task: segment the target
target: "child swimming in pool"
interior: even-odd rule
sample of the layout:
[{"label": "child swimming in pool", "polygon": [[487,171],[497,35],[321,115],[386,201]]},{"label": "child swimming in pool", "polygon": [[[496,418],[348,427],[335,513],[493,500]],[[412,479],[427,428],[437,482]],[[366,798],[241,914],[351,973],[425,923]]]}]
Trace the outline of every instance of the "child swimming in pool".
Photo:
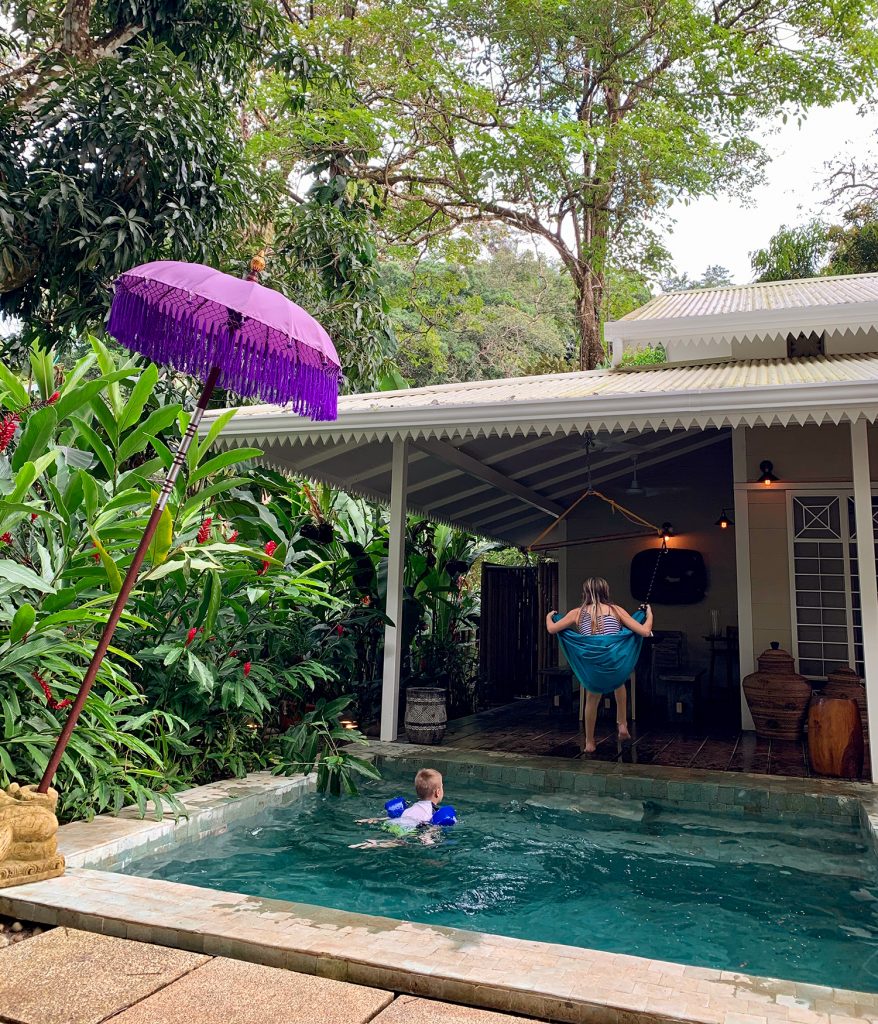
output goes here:
[{"label": "child swimming in pool", "polygon": [[417,802],[406,808],[399,818],[378,818],[358,819],[357,824],[380,824],[396,838],[383,840],[373,839],[357,844],[350,844],[352,849],[376,848],[397,846],[403,844],[408,834],[418,832],[418,839],[426,845],[433,845],[440,830],[429,825],[436,809],[436,805],[440,804],[444,796],[443,778],[440,772],[429,768],[422,768],[417,772],[414,782],[415,791],[418,798]]}]

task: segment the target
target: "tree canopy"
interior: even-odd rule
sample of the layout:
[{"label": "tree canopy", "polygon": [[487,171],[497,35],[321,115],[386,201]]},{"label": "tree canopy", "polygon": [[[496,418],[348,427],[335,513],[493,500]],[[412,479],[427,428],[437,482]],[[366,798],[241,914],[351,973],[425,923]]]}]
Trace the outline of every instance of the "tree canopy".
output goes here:
[{"label": "tree canopy", "polygon": [[769,241],[767,246],[751,254],[751,263],[759,281],[772,281],[830,275],[878,272],[878,209],[875,204],[863,201],[842,213],[841,223],[828,224],[817,218],[802,225],[781,227]]},{"label": "tree canopy", "polygon": [[357,86],[357,102],[345,111],[325,109],[297,126],[298,132],[341,150],[357,150],[352,173],[381,187],[388,206],[383,229],[396,240],[418,247],[439,235],[495,220],[538,238],[557,253],[573,283],[582,366],[595,366],[603,357],[600,328],[610,263],[655,271],[667,260],[657,229],[673,203],[720,191],[744,194],[766,157],[751,135],[758,118],[799,115],[808,107],[871,94],[875,72],[875,40],[869,4],[818,0],[724,0],[710,5],[692,0],[663,0],[648,4],[570,0],[417,0],[413,3],[298,3],[297,37],[308,51],[342,56]]},{"label": "tree canopy", "polygon": [[697,278],[691,278],[685,272],[681,275],[671,275],[664,277],[660,280],[660,285],[663,291],[667,292],[728,286],[734,284],[731,273],[726,267],[719,265],[708,265],[701,276]]},{"label": "tree canopy", "polygon": [[[0,2],[0,87],[0,311],[23,319],[27,337],[62,343],[103,323],[115,275],[153,258],[201,261],[239,273],[255,250],[268,243],[273,247],[267,281],[299,300],[328,326],[340,351],[351,387],[372,387],[386,369],[395,343],[378,293],[372,186],[347,182],[319,145],[296,140],[294,159],[288,161],[259,102],[260,89],[271,90],[278,110],[303,111],[317,93],[323,103],[348,88],[343,74],[303,53],[293,37],[289,14],[271,0],[124,0],[68,0],[67,4]],[[293,171],[308,170],[304,195],[296,191]]]}]

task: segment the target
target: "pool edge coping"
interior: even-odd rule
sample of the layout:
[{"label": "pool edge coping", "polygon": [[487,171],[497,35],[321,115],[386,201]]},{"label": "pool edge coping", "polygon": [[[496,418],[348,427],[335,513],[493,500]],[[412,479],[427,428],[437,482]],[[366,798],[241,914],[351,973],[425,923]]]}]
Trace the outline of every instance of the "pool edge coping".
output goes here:
[{"label": "pool edge coping", "polygon": [[[197,788],[177,795],[189,812],[185,819],[140,820],[135,809],[61,827],[58,836],[71,868],[62,878],[0,890],[0,912],[28,917],[41,923],[74,927],[216,955],[224,955],[379,988],[566,1022],[625,1024],[659,1021],[692,1024],[848,1024],[864,1020],[878,1022],[878,995],[709,968],[692,967],[630,955],[413,923],[118,874],[102,867],[146,846],[152,852],[177,841],[204,837],[233,820],[294,800],[315,788],[313,776],[278,777],[261,773]],[[432,753],[439,759],[454,751],[460,760],[532,766],[546,758],[398,744],[371,744],[360,753],[406,760]],[[873,786],[853,784],[861,806],[861,823],[875,839],[878,816]],[[818,796],[834,790],[850,797],[852,784],[815,780]],[[748,776],[762,785],[779,782],[773,777]]]}]

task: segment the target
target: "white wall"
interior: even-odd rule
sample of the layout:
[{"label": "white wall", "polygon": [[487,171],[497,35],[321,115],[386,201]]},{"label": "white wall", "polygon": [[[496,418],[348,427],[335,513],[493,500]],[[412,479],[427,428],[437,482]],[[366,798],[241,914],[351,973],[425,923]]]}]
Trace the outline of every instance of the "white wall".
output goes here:
[{"label": "white wall", "polygon": [[[766,459],[771,460],[779,483],[770,487],[749,490],[751,597],[753,613],[753,641],[755,658],[768,648],[771,641],[778,641],[783,649],[793,652],[793,621],[789,572],[789,547],[786,491],[800,485],[826,484],[828,490],[852,487],[852,474],[850,425],[830,425],[749,428],[746,432],[747,456],[747,480],[755,483],[760,475],[759,464]],[[878,425],[868,427],[871,480],[878,478]]]}]

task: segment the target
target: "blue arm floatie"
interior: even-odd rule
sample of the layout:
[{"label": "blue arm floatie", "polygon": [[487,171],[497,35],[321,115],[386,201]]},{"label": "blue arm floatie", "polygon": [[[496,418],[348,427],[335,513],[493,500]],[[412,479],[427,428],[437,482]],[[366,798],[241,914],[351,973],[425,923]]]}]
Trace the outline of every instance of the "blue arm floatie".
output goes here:
[{"label": "blue arm floatie", "polygon": [[[449,827],[457,823],[457,818],[456,813],[453,807],[447,805],[439,808],[434,813],[431,820],[431,824],[443,827]],[[385,803],[385,810],[389,819],[396,819],[401,816],[407,805],[405,799],[398,797],[390,800]]]},{"label": "blue arm floatie", "polygon": [[400,817],[406,808],[406,802],[401,796],[390,800],[385,803],[385,811],[390,819],[395,819]]}]

